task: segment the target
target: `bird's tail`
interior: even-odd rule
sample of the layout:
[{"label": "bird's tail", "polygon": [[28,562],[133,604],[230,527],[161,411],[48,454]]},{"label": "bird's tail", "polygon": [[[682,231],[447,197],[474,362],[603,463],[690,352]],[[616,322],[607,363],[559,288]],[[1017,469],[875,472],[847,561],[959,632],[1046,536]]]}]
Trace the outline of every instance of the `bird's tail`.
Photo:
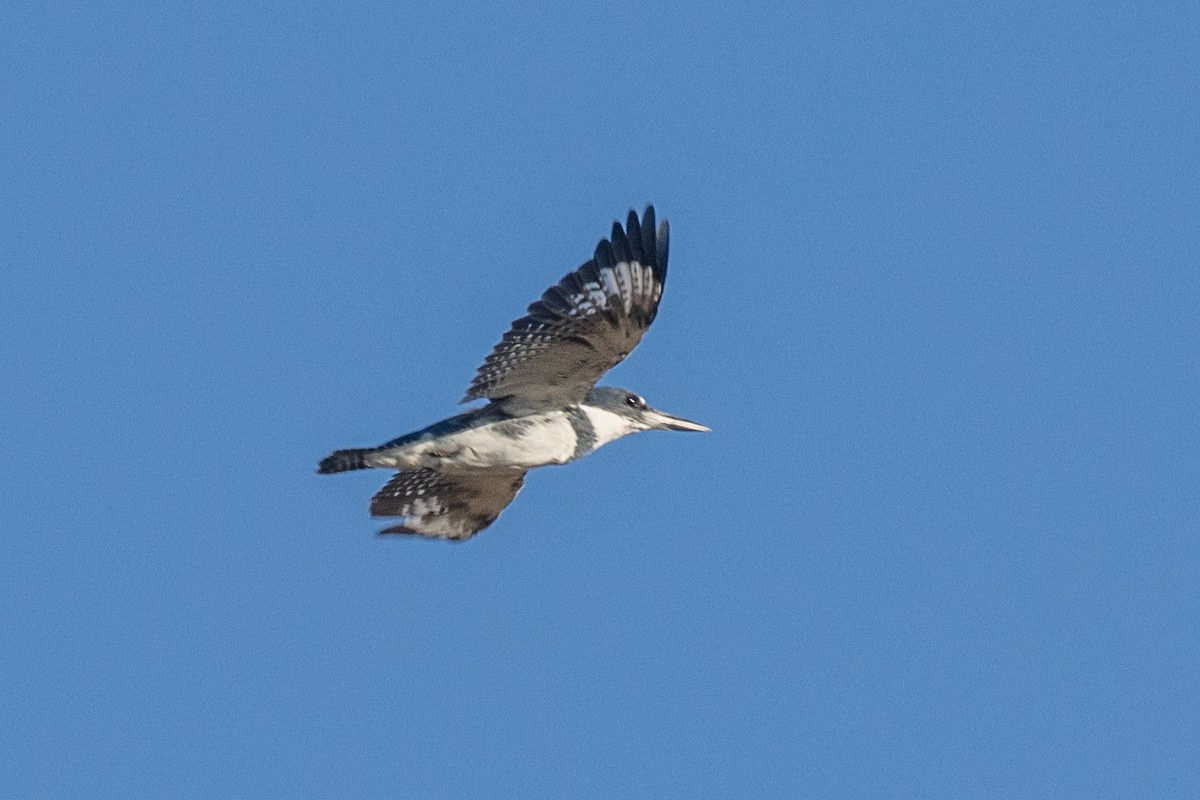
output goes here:
[{"label": "bird's tail", "polygon": [[361,469],[369,467],[365,460],[366,454],[372,452],[375,448],[366,448],[362,449],[349,449],[337,450],[319,462],[317,473],[322,474],[328,474]]}]

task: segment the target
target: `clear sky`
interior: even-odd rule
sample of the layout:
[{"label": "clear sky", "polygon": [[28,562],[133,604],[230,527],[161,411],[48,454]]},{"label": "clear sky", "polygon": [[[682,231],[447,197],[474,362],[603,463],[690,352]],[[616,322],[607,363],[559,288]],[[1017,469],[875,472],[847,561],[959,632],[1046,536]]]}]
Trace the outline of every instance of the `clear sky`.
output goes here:
[{"label": "clear sky", "polygon": [[[0,13],[0,272],[0,441],[0,796],[27,798],[1186,797],[1200,792],[1200,544],[1197,359],[1200,348],[1200,71],[1200,13],[1189,3],[598,4],[592,7],[240,2],[148,9],[145,4],[4,3]],[[387,473],[316,476],[315,463],[335,447],[372,445],[451,415],[476,367],[506,327],[547,286],[586,259],[613,219],[650,201],[672,223],[671,270],[658,320],[637,351],[608,378],[714,430],[629,437],[570,467],[539,470],[496,524],[466,544],[378,538],[366,504]]]}]

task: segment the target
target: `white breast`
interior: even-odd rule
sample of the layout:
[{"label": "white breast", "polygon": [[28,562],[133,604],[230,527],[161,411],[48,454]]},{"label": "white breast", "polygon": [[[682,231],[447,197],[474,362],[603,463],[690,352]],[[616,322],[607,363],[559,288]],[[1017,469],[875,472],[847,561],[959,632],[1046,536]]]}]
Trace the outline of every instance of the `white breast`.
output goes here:
[{"label": "white breast", "polygon": [[635,431],[629,419],[605,409],[581,404],[580,409],[584,412],[592,426],[596,438],[595,447],[597,448],[605,444]]},{"label": "white breast", "polygon": [[562,464],[570,460],[576,448],[577,437],[568,419],[559,411],[486,425],[455,434],[439,442],[439,446],[446,449],[455,466],[476,467],[508,466],[525,469],[552,464]]}]

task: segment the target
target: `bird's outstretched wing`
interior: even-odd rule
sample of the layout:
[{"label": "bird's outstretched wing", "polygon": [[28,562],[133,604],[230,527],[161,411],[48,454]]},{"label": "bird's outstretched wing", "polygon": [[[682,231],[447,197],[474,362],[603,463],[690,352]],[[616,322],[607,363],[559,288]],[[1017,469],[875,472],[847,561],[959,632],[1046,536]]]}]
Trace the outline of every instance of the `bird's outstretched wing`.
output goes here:
[{"label": "bird's outstretched wing", "polygon": [[371,515],[377,517],[401,517],[401,522],[379,532],[383,534],[406,534],[463,541],[490,525],[522,488],[525,471],[516,469],[482,469],[452,473],[424,468],[398,472],[371,500]]},{"label": "bird's outstretched wing", "polygon": [[656,230],[653,206],[647,206],[640,221],[631,209],[624,229],[614,221],[611,238],[599,241],[593,258],[566,276],[529,307],[527,315],[515,321],[479,369],[463,400],[514,396],[532,401],[567,404],[580,402],[599,378],[631,352],[655,317],[666,278],[669,232],[666,220]]}]

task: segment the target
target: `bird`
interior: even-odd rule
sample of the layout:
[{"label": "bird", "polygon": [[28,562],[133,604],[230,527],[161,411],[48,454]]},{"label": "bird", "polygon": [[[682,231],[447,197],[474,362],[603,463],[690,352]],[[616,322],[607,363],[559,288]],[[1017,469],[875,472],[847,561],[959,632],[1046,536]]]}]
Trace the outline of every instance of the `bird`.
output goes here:
[{"label": "bird", "polygon": [[329,474],[369,468],[396,469],[396,474],[370,500],[371,516],[399,519],[379,533],[383,535],[399,534],[463,542],[491,525],[518,493],[530,468],[570,463],[623,436],[647,430],[711,431],[704,425],[651,408],[642,396],[618,387],[595,385],[602,375],[629,355],[656,317],[667,273],[669,227],[665,218],[656,229],[654,206],[646,205],[641,219],[630,209],[624,228],[615,220],[609,237],[598,242],[592,258],[551,286],[511,326],[478,369],[460,404],[483,399],[488,403],[374,447],[336,450],[318,463],[318,474]]}]

